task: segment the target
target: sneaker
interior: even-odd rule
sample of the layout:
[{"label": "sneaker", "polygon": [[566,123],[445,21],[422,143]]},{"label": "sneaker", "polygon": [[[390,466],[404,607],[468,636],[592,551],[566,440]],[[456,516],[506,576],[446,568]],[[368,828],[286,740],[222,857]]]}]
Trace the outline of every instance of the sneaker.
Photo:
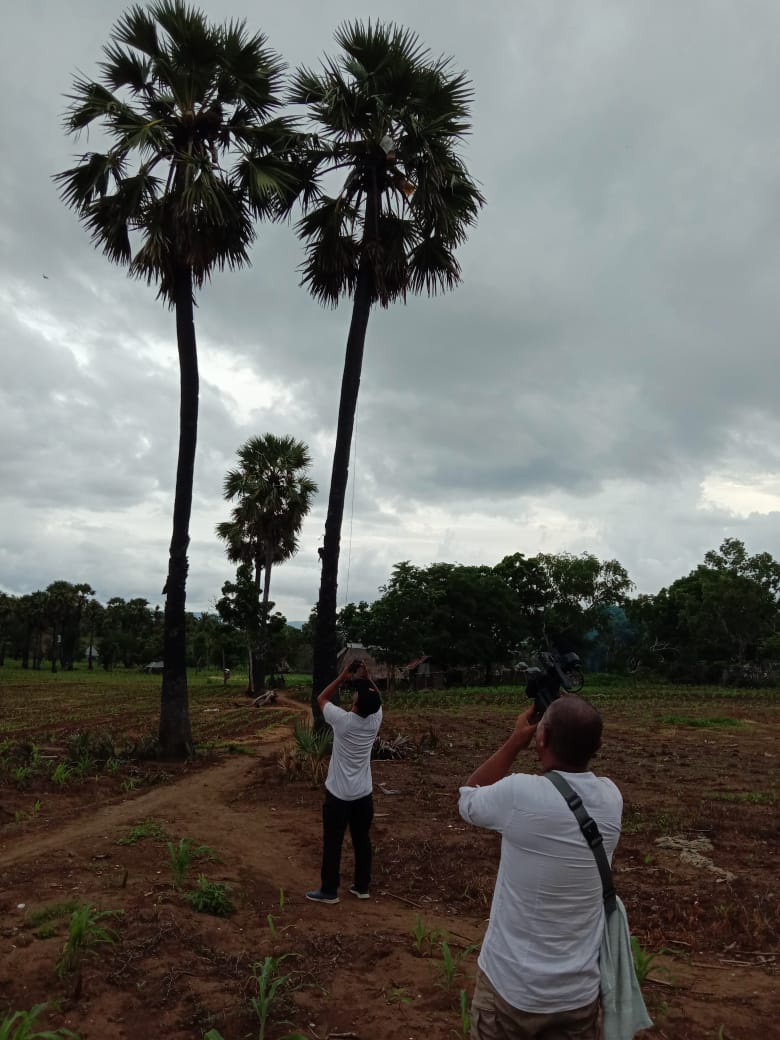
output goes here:
[{"label": "sneaker", "polygon": [[351,894],[352,894],[359,899],[366,900],[370,898],[370,893],[367,891],[359,891],[356,887],[352,886],[349,890]]},{"label": "sneaker", "polygon": [[306,893],[306,898],[313,901],[328,904],[339,904],[339,897],[334,894],[330,894],[326,893],[321,890],[314,890]]}]

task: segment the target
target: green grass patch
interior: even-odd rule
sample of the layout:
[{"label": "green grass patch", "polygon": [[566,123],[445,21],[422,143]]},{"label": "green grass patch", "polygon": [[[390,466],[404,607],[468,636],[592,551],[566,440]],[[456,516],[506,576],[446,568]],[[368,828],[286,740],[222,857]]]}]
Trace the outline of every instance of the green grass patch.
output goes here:
[{"label": "green grass patch", "polygon": [[160,823],[153,819],[149,819],[133,827],[127,836],[118,840],[117,845],[135,845],[140,841],[148,838],[153,840],[164,841],[168,841],[168,834]]},{"label": "green grass patch", "polygon": [[[56,925],[61,921],[70,916],[81,904],[77,899],[52,903],[29,911],[25,917],[25,924],[27,928],[40,929],[37,934],[39,938],[49,937],[56,932]],[[39,933],[44,930],[48,933],[44,935]]]},{"label": "green grass patch", "polygon": [[777,801],[777,793],[775,790],[766,792],[759,791],[743,792],[705,792],[703,797],[709,800],[735,804],[775,805]]},{"label": "green grass patch", "polygon": [[727,716],[703,717],[669,715],[662,717],[660,721],[665,724],[686,726],[696,728],[709,728],[713,729],[728,728],[738,728],[744,725],[743,721]]}]

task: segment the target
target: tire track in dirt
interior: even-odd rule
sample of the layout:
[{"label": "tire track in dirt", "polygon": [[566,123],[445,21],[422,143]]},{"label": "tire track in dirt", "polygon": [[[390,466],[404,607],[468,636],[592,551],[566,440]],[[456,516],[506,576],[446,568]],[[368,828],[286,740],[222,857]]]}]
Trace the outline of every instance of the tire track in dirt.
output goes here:
[{"label": "tire track in dirt", "polygon": [[[76,819],[16,840],[10,848],[0,847],[0,868],[7,868],[54,852],[71,850],[86,840],[106,836],[141,819],[171,814],[179,826],[207,823],[210,832],[221,818],[231,815],[245,819],[245,814],[231,811],[226,797],[249,780],[267,758],[280,750],[290,740],[291,728],[288,724],[281,733],[279,727],[243,744],[258,751],[256,755],[241,755],[208,765],[196,772],[134,797],[123,796],[100,805],[87,816],[81,811]],[[296,702],[285,702],[283,706],[301,708]]]}]

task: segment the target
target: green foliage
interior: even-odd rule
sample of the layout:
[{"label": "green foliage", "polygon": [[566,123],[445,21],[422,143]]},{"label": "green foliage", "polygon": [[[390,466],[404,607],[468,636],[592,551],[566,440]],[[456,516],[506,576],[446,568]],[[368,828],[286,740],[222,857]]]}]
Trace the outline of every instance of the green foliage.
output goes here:
[{"label": "green foliage", "polygon": [[460,967],[463,960],[477,948],[476,944],[469,945],[461,953],[453,953],[448,941],[445,938],[441,943],[441,951],[442,957],[439,967],[442,975],[444,987],[450,990],[454,985],[457,978],[461,973]]},{"label": "green foliage", "polygon": [[704,797],[710,800],[736,804],[776,805],[777,800],[777,790],[764,791],[737,792],[705,792]]},{"label": "green foliage", "polygon": [[463,1037],[467,1040],[471,1034],[471,1002],[466,990],[461,989],[459,993],[459,1003],[461,1018],[461,1027]]},{"label": "green foliage", "polygon": [[440,930],[427,927],[424,923],[420,914],[418,913],[415,920],[415,924],[412,930],[412,935],[415,941],[415,949],[418,954],[423,955],[426,944],[430,952],[434,942],[442,935]]},{"label": "green foliage", "polygon": [[686,716],[669,715],[664,717],[660,720],[665,724],[676,725],[682,725],[694,728],[711,728],[715,729],[728,728],[737,728],[743,725],[742,721],[728,717],[715,717],[705,718]]},{"label": "green foliage", "polygon": [[636,936],[631,936],[631,946],[635,972],[640,986],[644,984],[657,959],[658,955],[665,951],[652,952],[644,949]]},{"label": "green foliage", "polygon": [[295,742],[295,749],[294,766],[307,772],[315,783],[321,783],[326,775],[328,759],[332,751],[333,733],[329,726],[319,731],[308,721],[298,717],[294,724],[293,730]]},{"label": "green foliage", "polygon": [[198,912],[210,914],[219,917],[226,917],[231,915],[236,911],[230,896],[230,887],[224,884],[208,880],[204,875],[199,875],[196,889],[188,893],[186,897],[191,907]]},{"label": "green foliage", "polygon": [[266,1031],[272,1009],[278,1004],[283,995],[285,990],[290,988],[290,974],[283,974],[281,970],[282,963],[292,955],[287,954],[280,957],[266,956],[262,964],[258,962],[253,965],[253,979],[258,992],[250,998],[250,1004],[256,1015],[259,1023],[258,1040],[265,1040]]},{"label": "green foliage", "polygon": [[117,845],[135,845],[141,840],[149,838],[160,841],[167,840],[167,833],[161,824],[157,821],[153,819],[149,819],[137,825],[132,828],[127,836],[118,840]]},{"label": "green foliage", "polygon": [[65,786],[72,777],[74,772],[72,767],[67,762],[59,762],[52,773],[52,782],[59,786]]},{"label": "green foliage", "polygon": [[56,973],[61,978],[70,973],[80,969],[85,956],[96,952],[96,947],[103,944],[114,944],[117,940],[116,933],[99,922],[116,917],[118,912],[114,911],[99,911],[93,906],[88,904],[80,906],[72,912],[69,929],[69,934],[56,967]]},{"label": "green foliage", "polygon": [[199,859],[215,860],[216,856],[212,848],[205,844],[196,845],[194,839],[188,838],[181,838],[177,845],[169,841],[167,845],[172,873],[174,887],[178,889],[182,887],[193,862]]},{"label": "green foliage", "polygon": [[25,918],[26,927],[37,928],[55,923],[70,915],[81,906],[78,900],[68,900],[45,905],[37,909],[28,911]]},{"label": "green foliage", "polygon": [[35,1005],[30,1011],[22,1011],[8,1012],[0,1022],[0,1040],[67,1040],[79,1040],[78,1035],[63,1027],[53,1030],[38,1031],[34,1022],[47,1006],[46,1002]]}]

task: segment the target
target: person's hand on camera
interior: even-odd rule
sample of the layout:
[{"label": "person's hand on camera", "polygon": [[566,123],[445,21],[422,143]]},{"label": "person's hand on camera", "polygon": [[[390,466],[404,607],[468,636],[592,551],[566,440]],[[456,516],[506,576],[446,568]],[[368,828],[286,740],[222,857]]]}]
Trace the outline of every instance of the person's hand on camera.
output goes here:
[{"label": "person's hand on camera", "polygon": [[538,725],[538,720],[534,720],[535,705],[531,705],[528,709],[521,714],[517,719],[512,734],[512,739],[516,746],[518,751],[527,748],[532,741]]}]

